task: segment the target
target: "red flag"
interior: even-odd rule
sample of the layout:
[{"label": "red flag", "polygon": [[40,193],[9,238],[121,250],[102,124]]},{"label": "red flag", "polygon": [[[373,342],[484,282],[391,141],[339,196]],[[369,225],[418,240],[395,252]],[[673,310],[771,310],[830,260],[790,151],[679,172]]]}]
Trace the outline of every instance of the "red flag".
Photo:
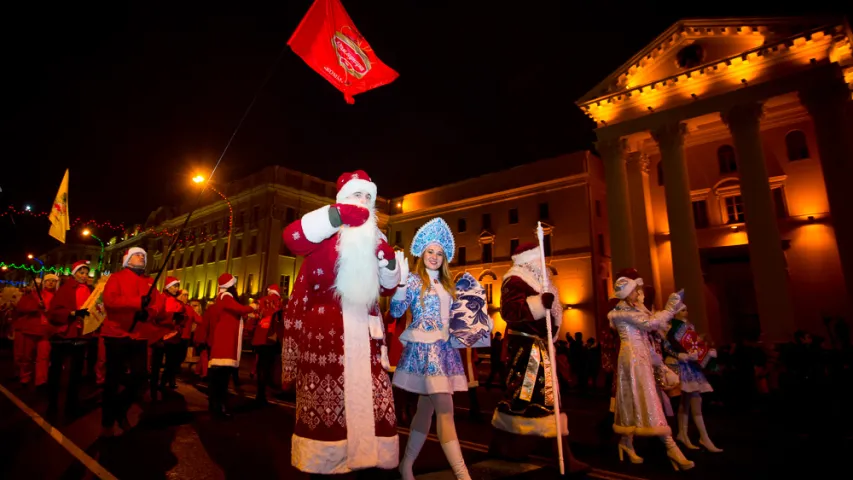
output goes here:
[{"label": "red flag", "polygon": [[298,55],[313,69],[324,77],[344,94],[347,103],[354,104],[354,95],[391,83],[398,77],[398,73],[380,61],[367,42],[358,31],[339,0],[315,0],[311,7],[288,42],[292,50]]}]

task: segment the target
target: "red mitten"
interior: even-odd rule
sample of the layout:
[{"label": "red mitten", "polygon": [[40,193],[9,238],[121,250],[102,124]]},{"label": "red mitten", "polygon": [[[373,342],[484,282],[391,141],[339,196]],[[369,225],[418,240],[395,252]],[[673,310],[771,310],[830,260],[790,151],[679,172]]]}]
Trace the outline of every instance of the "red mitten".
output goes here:
[{"label": "red mitten", "polygon": [[377,258],[386,260],[390,260],[395,258],[395,253],[391,246],[387,243],[383,241],[378,244],[376,252]]},{"label": "red mitten", "polygon": [[351,227],[355,227],[363,225],[369,217],[369,210],[360,206],[345,204],[335,204],[333,207],[337,209],[341,219],[341,223]]},{"label": "red mitten", "polygon": [[554,294],[550,293],[551,292],[547,292],[542,294],[541,293],[541,297],[543,306],[547,309],[551,309],[554,299],[555,299]]}]

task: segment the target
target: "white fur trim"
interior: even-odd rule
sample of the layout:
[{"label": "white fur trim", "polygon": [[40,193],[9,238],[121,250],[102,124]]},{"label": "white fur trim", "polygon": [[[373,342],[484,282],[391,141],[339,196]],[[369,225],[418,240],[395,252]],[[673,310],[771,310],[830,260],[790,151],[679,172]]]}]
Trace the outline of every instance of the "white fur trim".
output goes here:
[{"label": "white fur trim", "polygon": [[[329,474],[344,474],[353,471],[348,458],[348,440],[332,441],[322,441],[305,438],[294,434],[291,441],[291,462],[294,467],[306,473]],[[370,467],[363,468],[377,467],[384,469],[391,469],[398,466],[399,458],[399,437],[395,435],[391,437],[376,437],[376,449],[373,453],[369,462],[357,462],[361,463],[370,463]]]},{"label": "white fur trim", "polygon": [[371,369],[371,354],[369,328],[369,313],[366,305],[355,305],[341,299],[344,334],[344,397],[346,417],[347,440],[345,453],[348,468],[356,470],[375,466],[379,449],[375,432],[374,400],[373,381]]},{"label": "white fur trim", "polygon": [[227,290],[227,289],[235,285],[236,285],[237,281],[236,277],[232,276],[232,277],[229,281],[224,284],[220,284],[219,287],[223,292],[224,293],[226,293],[233,298],[233,295],[224,291]]},{"label": "white fur trim", "polygon": [[166,289],[173,285],[176,285],[180,283],[180,280],[176,279],[175,280],[169,283],[164,286],[164,289]]},{"label": "white fur trim", "polygon": [[534,319],[537,320],[545,317],[546,310],[542,302],[542,297],[539,295],[527,297],[526,301],[529,308]]},{"label": "white fur trim", "polygon": [[267,293],[273,295],[281,296],[282,295],[278,292],[274,290],[268,288]]},{"label": "white fur trim", "polygon": [[541,247],[536,247],[536,248],[520,253],[511,257],[514,264],[519,265],[529,263],[537,262],[537,265],[541,260]]},{"label": "white fur trim", "polygon": [[[557,427],[554,415],[534,418],[510,415],[496,410],[493,415],[492,424],[495,428],[511,433],[520,435],[553,438],[557,436]],[[568,436],[567,418],[565,413],[561,413],[561,436]]]},{"label": "white fur trim", "polygon": [[210,367],[218,367],[222,366],[229,367],[239,367],[239,360],[220,358],[215,359],[210,359],[208,365]]},{"label": "white fur trim", "polygon": [[327,205],[304,215],[301,220],[301,226],[307,240],[313,243],[318,243],[332,236],[339,228],[331,225],[328,212],[330,207]]},{"label": "white fur trim", "polygon": [[375,203],[377,192],[377,187],[373,182],[366,180],[355,178],[346,182],[336,196],[336,203],[342,203],[349,196],[357,192],[363,192],[371,194],[371,204]]},{"label": "white fur trim", "polygon": [[139,247],[133,247],[128,250],[127,254],[123,257],[122,266],[127,268],[128,262],[131,256],[135,254],[139,253],[143,254],[145,264],[147,265],[147,252],[143,249]]},{"label": "white fur trim", "polygon": [[379,267],[379,282],[382,287],[386,289],[391,289],[396,287],[400,284],[401,278],[401,268],[398,262],[395,266],[394,271],[384,267]]}]

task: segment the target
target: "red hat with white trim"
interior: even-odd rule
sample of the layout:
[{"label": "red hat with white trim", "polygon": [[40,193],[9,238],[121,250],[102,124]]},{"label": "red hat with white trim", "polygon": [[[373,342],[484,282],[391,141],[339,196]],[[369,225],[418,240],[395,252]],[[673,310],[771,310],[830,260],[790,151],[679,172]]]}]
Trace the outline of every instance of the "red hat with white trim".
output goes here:
[{"label": "red hat with white trim", "polygon": [[177,285],[181,282],[177,278],[170,276],[168,276],[165,281],[165,285],[164,288],[169,288],[170,286]]},{"label": "red hat with white trim", "polygon": [[237,284],[237,279],[229,273],[224,273],[218,277],[218,285],[220,289],[227,289]]},{"label": "red hat with white trim", "polygon": [[365,171],[361,170],[344,173],[337,179],[337,189],[336,200],[339,204],[348,197],[358,192],[367,193],[371,195],[371,204],[375,203],[377,191],[377,187]]},{"label": "red hat with white trim", "polygon": [[71,270],[71,275],[74,275],[80,269],[85,267],[85,268],[89,269],[90,262],[86,260],[81,260],[74,263]]},{"label": "red hat with white trim", "polygon": [[267,292],[270,294],[275,294],[273,295],[281,296],[281,290],[279,286],[274,284],[272,284],[267,288]]},{"label": "red hat with white trim", "polygon": [[133,247],[128,249],[123,258],[122,266],[127,267],[130,258],[134,255],[138,254],[142,254],[146,265],[147,265],[147,254],[145,250],[139,247]]},{"label": "red hat with white trim", "polygon": [[531,243],[533,242],[520,245],[516,248],[511,257],[514,263],[519,265],[541,260],[540,248],[538,243]]}]

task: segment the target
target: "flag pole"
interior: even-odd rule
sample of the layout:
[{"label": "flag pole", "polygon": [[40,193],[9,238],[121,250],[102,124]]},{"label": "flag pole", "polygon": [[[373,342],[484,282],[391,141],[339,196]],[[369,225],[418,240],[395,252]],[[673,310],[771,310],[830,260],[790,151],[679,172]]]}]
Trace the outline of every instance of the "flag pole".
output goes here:
[{"label": "flag pole", "polygon": [[[546,309],[547,346],[551,364],[551,379],[554,401],[554,410],[556,425],[558,458],[560,474],[565,476],[564,455],[562,441],[562,435],[560,405],[560,396],[555,351],[553,341],[551,311],[550,309]],[[537,234],[540,250],[540,257],[542,276],[542,293],[548,292],[549,278],[543,246],[543,239],[544,235],[541,222],[538,222],[537,229]],[[557,297],[553,301],[560,301]]]}]

